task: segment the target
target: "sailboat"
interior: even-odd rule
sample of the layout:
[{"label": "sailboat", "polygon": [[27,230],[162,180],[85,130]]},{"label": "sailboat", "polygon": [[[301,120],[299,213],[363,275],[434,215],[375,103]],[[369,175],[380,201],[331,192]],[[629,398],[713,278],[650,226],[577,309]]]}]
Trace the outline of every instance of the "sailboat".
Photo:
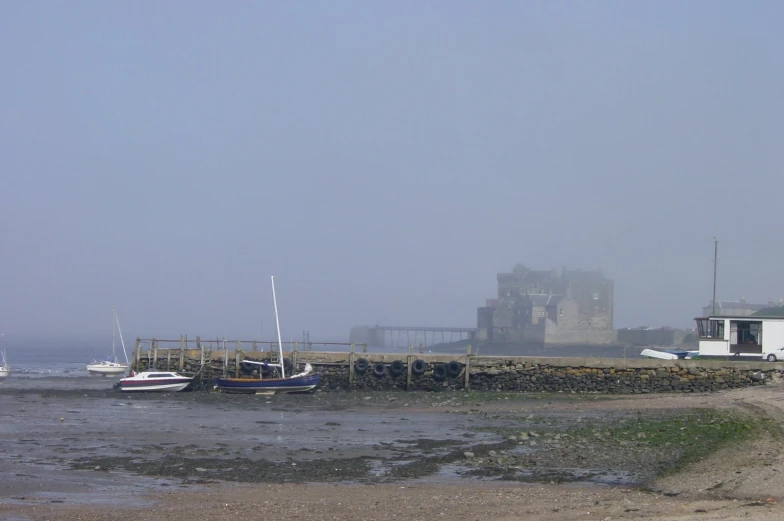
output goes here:
[{"label": "sailboat", "polygon": [[[112,376],[121,375],[127,373],[130,367],[127,354],[124,343],[117,314],[114,307],[112,309],[112,357],[108,360],[95,360],[86,366],[86,369],[90,375]],[[118,362],[116,355],[116,349],[115,344],[116,332],[119,332],[120,339],[126,362],[125,364]]]},{"label": "sailboat", "polygon": [[7,362],[6,357],[6,352],[4,346],[0,351],[0,355],[2,358],[2,365],[0,365],[0,381],[4,380],[10,375],[11,369]]},{"label": "sailboat", "polygon": [[[279,355],[277,364],[244,359],[241,363],[259,365],[259,378],[248,377],[240,378],[231,377],[215,378],[214,387],[221,392],[232,393],[250,393],[267,394],[301,392],[310,391],[318,385],[320,378],[319,374],[314,373],[311,364],[305,364],[303,371],[297,374],[286,376],[283,352],[274,281],[274,276],[271,276],[271,281],[278,342]],[[264,367],[277,369],[281,377],[263,379]]]}]

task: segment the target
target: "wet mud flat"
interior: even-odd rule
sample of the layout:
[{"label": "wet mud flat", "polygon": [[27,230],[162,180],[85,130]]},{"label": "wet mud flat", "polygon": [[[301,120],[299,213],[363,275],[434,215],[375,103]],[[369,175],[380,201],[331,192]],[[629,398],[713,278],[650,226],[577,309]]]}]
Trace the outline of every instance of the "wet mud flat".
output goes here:
[{"label": "wet mud flat", "polygon": [[162,487],[194,487],[217,482],[268,483],[456,483],[477,482],[558,483],[568,482],[642,486],[657,475],[678,469],[683,463],[698,458],[730,438],[736,441],[753,434],[754,421],[709,408],[668,409],[616,407],[617,399],[595,395],[504,395],[496,393],[431,393],[365,392],[262,396],[193,392],[131,395],[103,389],[0,389],[0,428],[4,441],[0,448],[0,495],[10,501],[132,501],[135,494]]}]

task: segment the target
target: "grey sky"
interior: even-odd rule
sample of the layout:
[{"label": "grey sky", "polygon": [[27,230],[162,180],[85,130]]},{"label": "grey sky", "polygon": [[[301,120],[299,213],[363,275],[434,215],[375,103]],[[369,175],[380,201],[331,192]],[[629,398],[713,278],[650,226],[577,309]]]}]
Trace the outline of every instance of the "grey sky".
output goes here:
[{"label": "grey sky", "polygon": [[659,325],[687,327],[711,297],[713,236],[719,237],[719,298],[761,301],[783,297],[781,225],[784,118],[784,4],[777,2],[420,2],[5,2],[0,5],[0,330],[9,335],[105,337],[114,304],[128,336],[214,335],[272,338],[274,328],[268,275],[276,275],[283,335],[298,338],[306,328],[314,340],[345,339],[352,324],[474,326],[477,306],[496,294],[496,274],[521,262],[533,268],[600,268],[615,280],[616,326]]}]

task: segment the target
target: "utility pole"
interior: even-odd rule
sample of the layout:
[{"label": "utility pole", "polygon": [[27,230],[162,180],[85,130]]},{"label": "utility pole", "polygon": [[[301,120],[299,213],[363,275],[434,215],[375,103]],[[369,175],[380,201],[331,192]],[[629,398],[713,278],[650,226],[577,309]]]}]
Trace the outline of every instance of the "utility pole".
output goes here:
[{"label": "utility pole", "polygon": [[713,316],[716,312],[716,291],[717,269],[717,259],[718,241],[714,236],[714,263],[713,286],[712,311]]}]

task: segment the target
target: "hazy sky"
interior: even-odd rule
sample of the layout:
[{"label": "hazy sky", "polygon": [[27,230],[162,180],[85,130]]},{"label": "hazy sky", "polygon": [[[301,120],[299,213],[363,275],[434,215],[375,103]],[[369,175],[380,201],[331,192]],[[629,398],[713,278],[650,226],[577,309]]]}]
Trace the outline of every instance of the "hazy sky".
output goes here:
[{"label": "hazy sky", "polygon": [[713,235],[719,239],[719,298],[764,301],[784,297],[782,218],[784,207],[784,2],[379,1],[187,2],[1,2],[0,10],[0,331],[9,336],[109,337],[112,304],[117,308],[126,337],[187,335],[272,338],[274,330],[269,276],[275,274],[283,337],[344,340],[353,324],[476,326],[476,308],[497,294],[496,275],[521,262],[533,268],[600,268],[615,280],[616,326],[659,325],[687,327],[711,299]]}]

